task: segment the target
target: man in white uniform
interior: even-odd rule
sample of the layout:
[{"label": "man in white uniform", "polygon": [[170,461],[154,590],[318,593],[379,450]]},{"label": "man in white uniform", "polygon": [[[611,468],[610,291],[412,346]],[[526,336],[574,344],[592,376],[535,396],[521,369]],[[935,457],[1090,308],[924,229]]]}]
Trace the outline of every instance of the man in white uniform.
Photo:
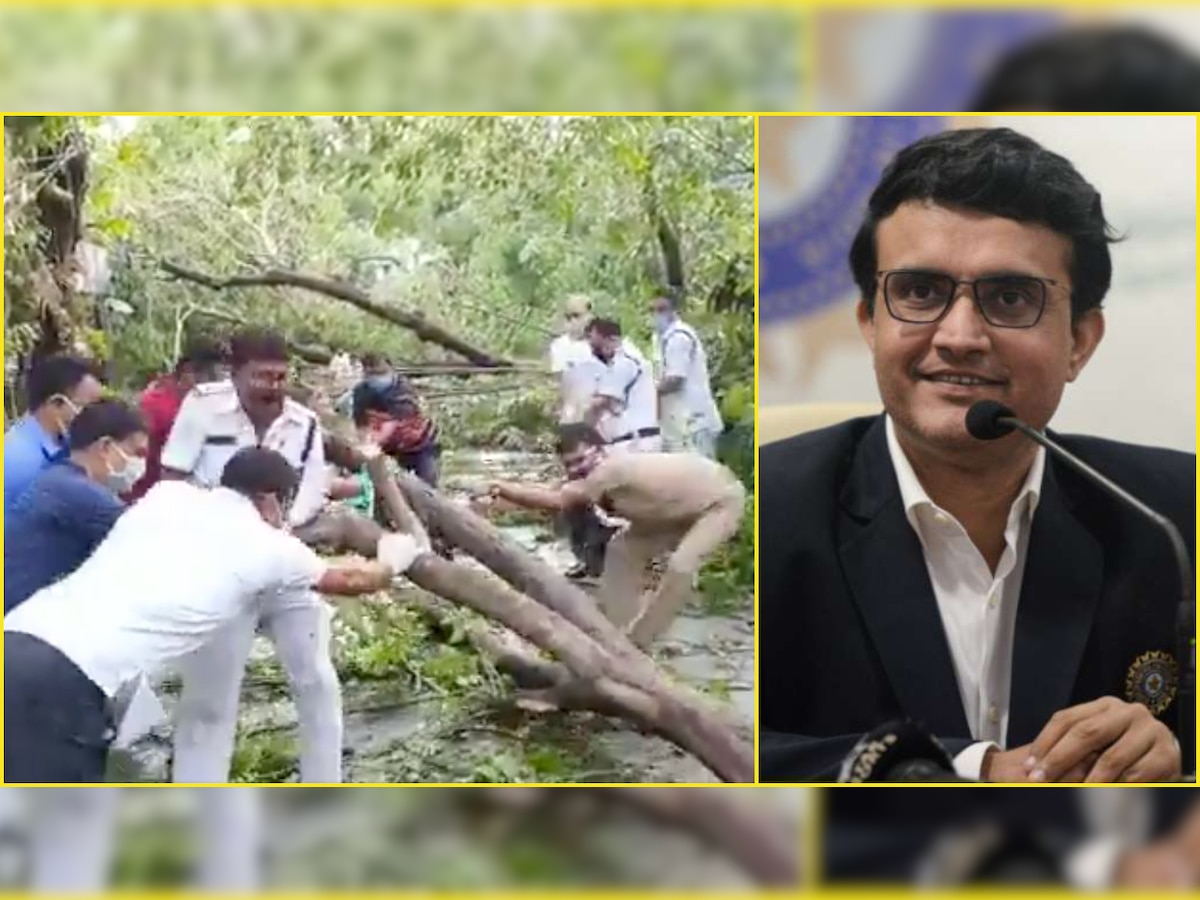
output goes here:
[{"label": "man in white uniform", "polygon": [[585,336],[585,330],[591,318],[592,303],[589,297],[582,295],[573,295],[566,298],[563,309],[565,331],[552,341],[549,350],[551,372],[559,377],[560,393],[559,422],[579,421],[593,395],[599,372]]},{"label": "man in white uniform", "polygon": [[660,296],[651,301],[655,327],[654,355],[659,377],[660,418],[663,431],[663,447],[667,452],[692,451],[715,460],[717,439],[725,427],[712,392],[705,349],[696,331],[679,318],[679,297]]},{"label": "man in white uniform", "polygon": [[71,575],[37,592],[4,619],[4,709],[8,727],[4,747],[6,780],[18,783],[85,783],[103,781],[114,730],[133,686],[143,677],[161,674],[167,666],[195,652],[231,624],[251,617],[275,593],[302,589],[340,596],[355,596],[385,589],[423,550],[411,536],[386,534],[378,541],[377,560],[330,566],[284,527],[299,478],[284,456],[265,448],[247,448],[237,452],[224,469],[219,489],[207,490],[174,480],[160,483],[120,519],[92,556]]},{"label": "man in white uniform", "polygon": [[[342,777],[343,718],[339,681],[330,656],[331,614],[325,602],[307,586],[301,585],[273,593],[184,661],[182,691],[175,715],[173,780],[179,783],[227,782],[234,748],[240,685],[258,627],[272,642],[289,679],[298,713],[301,781],[338,784]],[[322,434],[315,413],[285,396],[288,374],[287,342],[277,333],[249,331],[230,341],[232,380],[197,387],[186,397],[162,453],[164,478],[186,479],[201,487],[216,487],[227,462],[240,448],[259,446],[277,451],[293,466],[301,480],[287,524],[302,537],[324,508],[327,483]]]},{"label": "man in white uniform", "polygon": [[644,358],[624,341],[619,323],[606,319],[594,319],[588,326],[587,336],[594,356],[604,366],[588,418],[601,427],[601,434],[607,439],[611,452],[661,452],[662,446],[658,417],[658,397],[653,374]]}]

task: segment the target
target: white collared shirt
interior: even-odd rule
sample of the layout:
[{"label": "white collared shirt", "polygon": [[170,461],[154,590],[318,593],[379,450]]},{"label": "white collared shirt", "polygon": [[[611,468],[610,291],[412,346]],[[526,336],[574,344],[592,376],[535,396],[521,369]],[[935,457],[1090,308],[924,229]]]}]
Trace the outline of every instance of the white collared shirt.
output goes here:
[{"label": "white collared shirt", "polygon": [[579,421],[593,396],[599,375],[598,362],[593,355],[589,343],[583,339],[578,339],[563,333],[551,343],[549,352],[551,372],[559,376],[561,405],[560,422]]},{"label": "white collared shirt", "polygon": [[323,576],[327,565],[296,537],[268,525],[246,497],[224,488],[207,490],[182,481],[160,481],[120,518],[94,553],[71,575],[41,590],[4,617],[4,630],[30,634],[57,648],[111,698],[124,685],[143,676],[157,676],[169,664],[204,645],[220,629],[251,609],[263,593],[313,588]]},{"label": "white collared shirt", "polygon": [[893,420],[886,416],[887,445],[899,485],[906,516],[921,541],[924,557],[952,658],[966,720],[977,743],[962,751],[954,760],[959,776],[978,780],[985,752],[990,746],[1005,747],[1010,713],[1010,695],[1016,619],[1032,521],[1039,499],[1045,467],[1045,450],[1039,447],[1030,470],[1010,510],[1005,531],[1005,548],[994,574],[958,520],[934,504],[925,491],[896,438]]},{"label": "white collared shirt", "polygon": [[652,350],[659,378],[678,377],[684,381],[680,391],[662,396],[663,427],[675,436],[682,437],[697,431],[721,432],[724,426],[720,411],[712,392],[706,351],[699,334],[689,325],[676,318],[665,331],[654,336]]},{"label": "white collared shirt", "polygon": [[[188,473],[195,484],[210,488],[219,485],[224,466],[239,449],[260,445],[255,428],[242,407],[232,381],[226,380],[196,387],[185,397],[162,453],[162,467]],[[300,484],[290,512],[289,522],[294,528],[309,523],[324,509],[327,484],[322,431],[314,412],[286,397],[281,415],[268,427],[260,446],[280,452],[300,474]]]},{"label": "white collared shirt", "polygon": [[610,441],[641,430],[658,427],[658,395],[653,375],[644,358],[621,348],[604,368],[597,389],[597,395],[617,401],[619,409],[607,423],[609,433],[603,435]]}]

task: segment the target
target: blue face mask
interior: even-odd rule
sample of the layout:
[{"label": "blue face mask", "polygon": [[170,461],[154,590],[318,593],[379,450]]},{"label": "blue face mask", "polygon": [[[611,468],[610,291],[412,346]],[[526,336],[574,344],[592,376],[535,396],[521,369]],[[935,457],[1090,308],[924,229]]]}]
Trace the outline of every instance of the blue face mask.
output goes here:
[{"label": "blue face mask", "polygon": [[656,313],[653,315],[654,327],[660,334],[666,331],[672,323],[673,317],[668,313]]},{"label": "blue face mask", "polygon": [[389,388],[394,384],[395,374],[378,374],[376,375],[371,375],[366,378],[366,382],[372,389],[381,391]]}]

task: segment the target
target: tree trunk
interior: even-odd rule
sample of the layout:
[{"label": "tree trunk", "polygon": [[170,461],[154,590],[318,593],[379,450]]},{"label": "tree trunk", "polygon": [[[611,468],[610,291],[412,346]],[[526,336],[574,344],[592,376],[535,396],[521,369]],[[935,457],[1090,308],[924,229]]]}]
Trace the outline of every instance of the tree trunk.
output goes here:
[{"label": "tree trunk", "polygon": [[[534,787],[485,792],[475,801],[506,812],[563,827],[554,816],[573,812],[572,818],[595,816],[605,805],[620,804],[669,827],[691,833],[715,851],[727,857],[762,887],[799,887],[800,874],[798,829],[789,818],[770,808],[750,800],[746,793],[716,789],[632,787],[602,788],[581,788],[565,791]],[[580,801],[591,801],[579,809]]]},{"label": "tree trunk", "polygon": [[498,621],[541,650],[550,652],[563,666],[562,678],[547,697],[556,705],[622,717],[692,753],[723,780],[748,783],[754,780],[753,749],[725,714],[692,689],[668,682],[655,664],[600,613],[593,600],[563,577],[510,541],[483,519],[440,496],[416,477],[403,472],[394,480],[387,477],[384,462],[378,457],[368,465],[378,501],[401,532],[413,533],[416,516],[514,587],[510,587],[481,571],[452,563],[428,553],[420,557],[406,574],[418,586]]}]

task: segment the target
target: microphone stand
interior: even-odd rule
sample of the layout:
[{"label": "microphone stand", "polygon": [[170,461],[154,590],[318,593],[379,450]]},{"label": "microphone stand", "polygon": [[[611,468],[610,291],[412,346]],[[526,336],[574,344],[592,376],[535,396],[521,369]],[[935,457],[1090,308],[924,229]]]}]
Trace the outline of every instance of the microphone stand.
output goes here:
[{"label": "microphone stand", "polygon": [[[1179,667],[1179,685],[1177,691],[1177,725],[1179,735],[1195,741],[1196,702],[1195,697],[1196,662],[1193,572],[1186,545],[1176,526],[1167,518],[1149,507],[1094,469],[1057,446],[1042,433],[1014,417],[997,417],[997,423],[1016,429],[1053,453],[1061,460],[1076,470],[1106,486],[1113,494],[1156,523],[1167,533],[1179,575],[1180,597],[1175,618],[1176,634],[1176,654]],[[1196,762],[1184,760],[1185,770],[1190,765],[1194,779]]]}]

